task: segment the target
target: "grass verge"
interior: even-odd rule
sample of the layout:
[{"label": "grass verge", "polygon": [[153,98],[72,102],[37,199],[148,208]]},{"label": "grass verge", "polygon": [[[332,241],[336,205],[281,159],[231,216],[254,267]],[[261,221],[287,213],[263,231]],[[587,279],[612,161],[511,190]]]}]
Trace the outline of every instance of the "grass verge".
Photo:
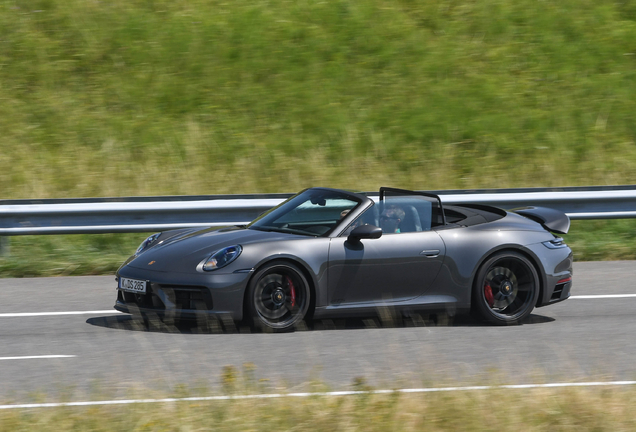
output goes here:
[{"label": "grass verge", "polygon": [[501,430],[603,432],[632,431],[636,429],[636,420],[631,409],[636,402],[635,388],[610,388],[588,388],[471,391],[416,394],[359,395],[338,397],[318,396],[302,398],[257,399],[204,402],[184,402],[99,406],[0,410],[0,430],[23,431],[31,430],[63,432],[70,431],[270,431],[274,430],[319,432],[339,430],[356,431],[497,431]]},{"label": "grass verge", "polygon": [[27,277],[50,276],[95,275],[113,274],[125,259],[133,253],[139,245],[149,234],[143,233],[130,234],[61,235],[43,236],[23,236],[9,237],[5,249],[5,256],[0,256],[0,277]]},{"label": "grass verge", "polygon": [[[0,257],[0,277],[28,277],[51,276],[94,275],[113,274],[122,262],[131,255],[147,234],[132,234],[68,235],[60,236],[18,236],[10,238],[8,255]],[[581,221],[573,221],[570,232],[564,238],[573,250],[576,261],[615,260],[636,260],[636,220]]]}]

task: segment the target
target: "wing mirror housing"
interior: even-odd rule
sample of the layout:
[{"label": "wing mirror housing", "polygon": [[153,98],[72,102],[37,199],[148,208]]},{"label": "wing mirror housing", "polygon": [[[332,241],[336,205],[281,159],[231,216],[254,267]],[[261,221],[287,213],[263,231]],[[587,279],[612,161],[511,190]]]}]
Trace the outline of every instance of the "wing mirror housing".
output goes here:
[{"label": "wing mirror housing", "polygon": [[367,224],[355,228],[348,236],[347,240],[352,243],[359,243],[361,239],[376,239],[382,237],[382,229],[376,226]]}]

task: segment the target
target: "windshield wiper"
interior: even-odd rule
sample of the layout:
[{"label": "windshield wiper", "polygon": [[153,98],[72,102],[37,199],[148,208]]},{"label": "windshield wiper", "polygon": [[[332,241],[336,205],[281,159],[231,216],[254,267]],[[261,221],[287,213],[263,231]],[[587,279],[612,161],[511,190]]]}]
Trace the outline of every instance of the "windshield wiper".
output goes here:
[{"label": "windshield wiper", "polygon": [[252,225],[251,227],[250,225],[250,229],[253,229],[266,232],[285,232],[280,228],[269,226],[256,226]]},{"label": "windshield wiper", "polygon": [[290,228],[286,228],[269,226],[252,226],[249,228],[262,231],[269,232],[277,232],[282,233],[295,234],[307,236],[315,236],[315,234],[300,230]]}]

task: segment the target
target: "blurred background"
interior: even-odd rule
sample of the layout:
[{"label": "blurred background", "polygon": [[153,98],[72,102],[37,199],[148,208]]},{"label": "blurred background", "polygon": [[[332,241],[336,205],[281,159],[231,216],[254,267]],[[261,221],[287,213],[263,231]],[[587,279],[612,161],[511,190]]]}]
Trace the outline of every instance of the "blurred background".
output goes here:
[{"label": "blurred background", "polygon": [[380,185],[418,189],[566,186],[636,183],[636,4],[632,1],[567,0],[556,2],[530,0],[468,1],[439,0],[231,1],[203,0],[0,0],[0,198],[43,198],[183,194],[293,192],[308,186],[327,186],[376,191]]},{"label": "blurred background", "polygon": [[[255,0],[0,0],[0,199],[294,192],[309,186],[324,186],[370,191],[386,186],[421,190],[635,184],[636,173],[636,1],[566,0],[555,2],[531,0],[464,1],[446,0],[342,0],[318,1]],[[4,245],[0,276],[111,273],[146,235],[111,235],[91,236],[16,237]],[[636,222],[624,221],[575,222],[567,241],[575,247],[576,259],[636,259]]]}]

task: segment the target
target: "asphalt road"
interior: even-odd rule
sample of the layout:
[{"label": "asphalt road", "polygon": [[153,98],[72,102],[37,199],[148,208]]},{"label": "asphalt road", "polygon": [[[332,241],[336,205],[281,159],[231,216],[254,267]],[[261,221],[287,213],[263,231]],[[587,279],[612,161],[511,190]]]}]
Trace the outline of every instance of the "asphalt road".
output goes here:
[{"label": "asphalt road", "polygon": [[[576,298],[583,295],[636,294],[636,262],[614,262],[575,263],[573,297],[566,302],[535,310],[528,324],[512,327],[491,327],[465,317],[452,321],[383,323],[378,320],[319,321],[313,329],[286,334],[251,333],[245,328],[230,326],[220,329],[191,326],[145,328],[127,315],[111,311],[116,296],[114,276],[22,279],[0,279],[0,401],[20,401],[38,399],[34,394],[44,394],[46,399],[73,398],[92,396],[127,397],[133,393],[172,394],[182,385],[222,392],[220,377],[224,366],[232,365],[241,370],[246,362],[255,365],[254,376],[265,389],[310,390],[320,381],[333,390],[350,389],[355,377],[363,377],[373,386],[386,388],[440,385],[513,384],[600,380],[636,380],[636,296],[611,298]],[[54,312],[88,312],[79,314],[50,315]]]}]

